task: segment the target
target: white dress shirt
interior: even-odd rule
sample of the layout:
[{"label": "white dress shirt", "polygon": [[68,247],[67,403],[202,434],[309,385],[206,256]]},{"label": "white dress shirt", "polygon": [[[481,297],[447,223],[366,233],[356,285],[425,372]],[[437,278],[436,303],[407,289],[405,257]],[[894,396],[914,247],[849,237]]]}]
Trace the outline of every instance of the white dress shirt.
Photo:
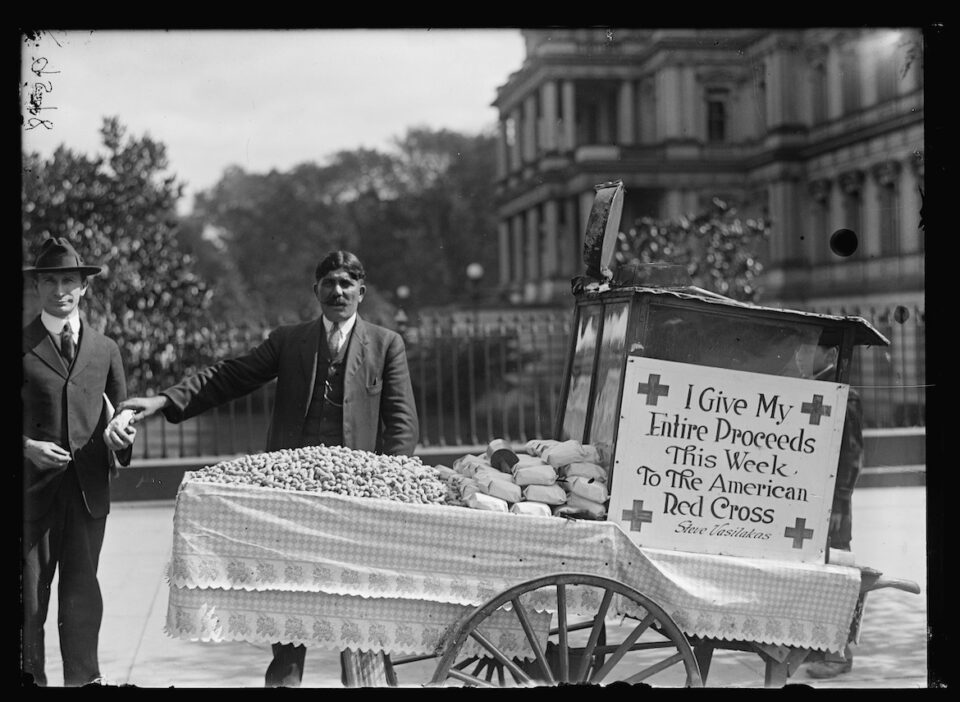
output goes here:
[{"label": "white dress shirt", "polygon": [[81,325],[79,311],[74,309],[74,312],[65,319],[50,314],[45,311],[41,311],[41,321],[48,332],[54,338],[54,342],[59,350],[60,340],[60,336],[65,322],[69,323],[75,347],[78,345],[80,328]]},{"label": "white dress shirt", "polygon": [[[340,344],[337,350],[338,353],[348,337],[354,326],[357,318],[357,313],[354,313],[352,316],[340,324]],[[325,335],[328,340],[336,324],[325,317],[322,317],[325,331]]]}]

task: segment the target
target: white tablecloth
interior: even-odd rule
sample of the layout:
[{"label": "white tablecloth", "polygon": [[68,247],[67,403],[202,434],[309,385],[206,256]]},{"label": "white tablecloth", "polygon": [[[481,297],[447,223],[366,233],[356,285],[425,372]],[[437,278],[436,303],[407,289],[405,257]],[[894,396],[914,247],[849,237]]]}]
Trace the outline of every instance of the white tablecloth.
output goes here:
[{"label": "white tablecloth", "polygon": [[[172,557],[167,574],[170,588],[166,633],[179,638],[210,641],[292,642],[332,649],[358,648],[400,654],[433,654],[447,626],[493,596],[522,581],[557,572],[584,572],[620,580],[660,604],[688,635],[838,651],[845,645],[860,587],[860,570],[851,567],[792,563],[637,548],[614,523],[487,512],[460,507],[403,504],[370,499],[198,482],[187,475],[180,487],[175,513]],[[506,613],[491,622],[489,635],[511,655],[529,654],[516,617]],[[556,603],[548,590],[537,599],[524,600],[543,639]],[[583,587],[567,596],[575,612],[593,614],[599,604],[599,592]]]}]

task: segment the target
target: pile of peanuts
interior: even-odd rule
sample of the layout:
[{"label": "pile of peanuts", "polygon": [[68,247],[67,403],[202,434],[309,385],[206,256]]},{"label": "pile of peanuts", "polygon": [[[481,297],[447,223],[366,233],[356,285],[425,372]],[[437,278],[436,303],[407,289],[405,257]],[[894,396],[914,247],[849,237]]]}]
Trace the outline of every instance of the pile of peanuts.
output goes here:
[{"label": "pile of peanuts", "polygon": [[437,470],[423,465],[419,457],[383,455],[341,447],[318,445],[253,454],[217,463],[194,472],[194,480],[212,483],[249,485],[298,491],[333,493],[347,496],[376,498],[400,502],[426,504],[446,504],[447,485],[438,478]]}]

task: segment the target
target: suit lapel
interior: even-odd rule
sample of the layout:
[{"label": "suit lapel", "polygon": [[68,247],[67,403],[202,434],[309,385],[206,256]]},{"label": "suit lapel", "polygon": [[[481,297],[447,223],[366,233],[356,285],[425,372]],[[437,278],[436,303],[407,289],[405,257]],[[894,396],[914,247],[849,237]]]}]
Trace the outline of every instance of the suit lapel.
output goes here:
[{"label": "suit lapel", "polygon": [[344,379],[345,387],[351,387],[353,377],[361,367],[364,359],[367,342],[367,334],[366,323],[358,316],[352,332],[353,337],[347,347],[345,362]]},{"label": "suit lapel", "polygon": [[24,353],[33,353],[58,374],[65,378],[69,376],[69,371],[58,349],[38,316],[24,331],[23,345]]},{"label": "suit lapel", "polygon": [[300,358],[302,370],[307,381],[306,401],[303,408],[303,415],[306,416],[314,390],[318,360],[318,356],[321,346],[321,341],[324,337],[322,316],[312,325],[308,326],[301,340]]},{"label": "suit lapel", "polygon": [[99,334],[84,320],[81,321],[81,333],[76,355],[72,368],[70,374],[79,374],[83,368],[89,364],[96,355],[99,344]]}]

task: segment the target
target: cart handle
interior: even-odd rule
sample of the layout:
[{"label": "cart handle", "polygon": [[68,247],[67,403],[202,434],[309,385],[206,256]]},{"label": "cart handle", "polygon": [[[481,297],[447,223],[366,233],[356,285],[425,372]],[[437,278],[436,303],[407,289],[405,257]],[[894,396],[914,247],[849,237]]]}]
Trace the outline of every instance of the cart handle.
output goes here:
[{"label": "cart handle", "polygon": [[894,588],[914,594],[920,594],[920,588],[918,584],[912,581],[904,579],[893,579],[883,578],[881,572],[871,568],[861,567],[861,595],[871,591],[886,588]]},{"label": "cart handle", "polygon": [[872,583],[862,586],[861,591],[864,593],[879,589],[888,588],[893,588],[919,595],[921,590],[918,584],[912,581],[903,579],[892,579],[880,578]]}]

